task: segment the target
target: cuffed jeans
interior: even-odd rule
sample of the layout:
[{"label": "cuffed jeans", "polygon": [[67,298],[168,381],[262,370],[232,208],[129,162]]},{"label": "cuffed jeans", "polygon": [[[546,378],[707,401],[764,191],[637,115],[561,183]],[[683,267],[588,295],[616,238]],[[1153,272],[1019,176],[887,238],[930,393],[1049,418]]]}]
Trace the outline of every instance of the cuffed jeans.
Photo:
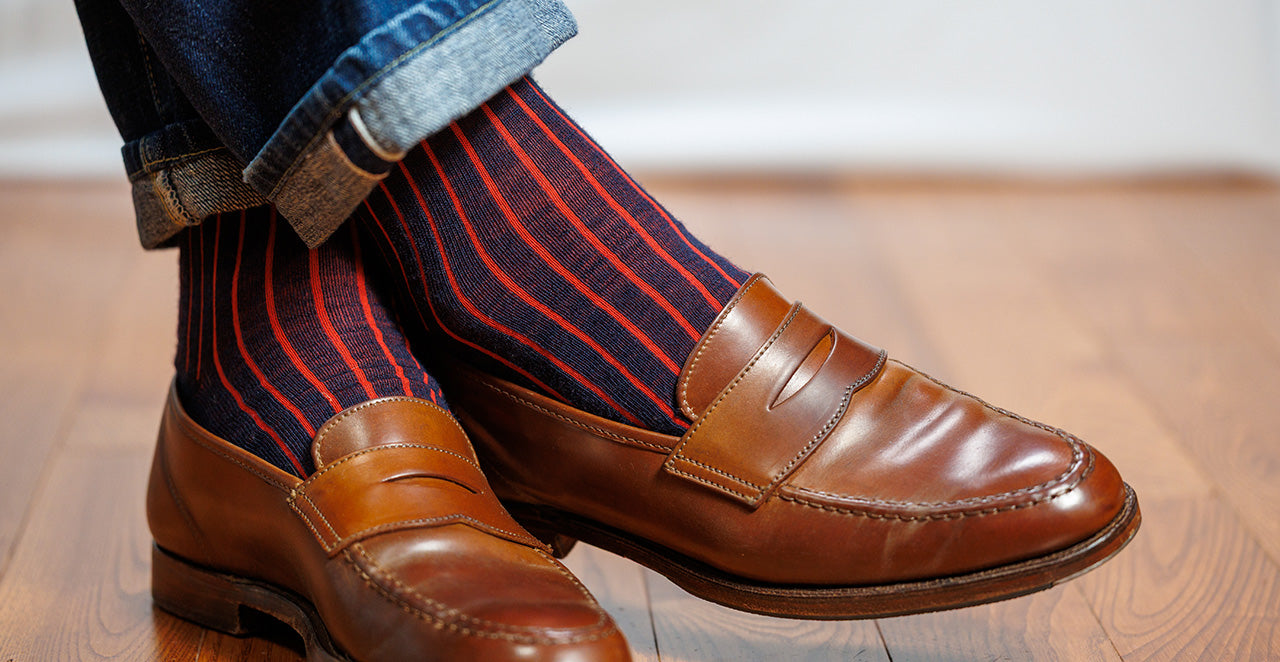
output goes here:
[{"label": "cuffed jeans", "polygon": [[75,0],[102,92],[124,142],[123,157],[132,188],[140,240],[147,249],[162,246],[182,229],[214,214],[272,203],[310,247],[328,238],[408,149],[475,107],[530,70],[577,31],[572,15],[556,0]]}]

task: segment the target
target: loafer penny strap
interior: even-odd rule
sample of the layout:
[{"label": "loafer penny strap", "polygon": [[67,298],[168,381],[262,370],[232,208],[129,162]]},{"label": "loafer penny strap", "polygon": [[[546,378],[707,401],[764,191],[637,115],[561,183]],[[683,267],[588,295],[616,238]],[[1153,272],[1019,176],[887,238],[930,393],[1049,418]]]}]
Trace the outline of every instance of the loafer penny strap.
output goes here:
[{"label": "loafer penny strap", "polygon": [[545,547],[516,523],[489,490],[481,471],[472,459],[454,451],[425,444],[400,443],[373,447],[344,457],[326,466],[297,487],[289,497],[290,505],[331,557],[351,544],[385,532],[461,524],[518,543],[540,549]]},{"label": "loafer penny strap", "polygon": [[750,360],[700,414],[664,463],[667,471],[720,492],[753,508],[759,505],[821,445],[842,418],[854,393],[873,379],[884,365],[886,353],[844,333],[796,303]]}]

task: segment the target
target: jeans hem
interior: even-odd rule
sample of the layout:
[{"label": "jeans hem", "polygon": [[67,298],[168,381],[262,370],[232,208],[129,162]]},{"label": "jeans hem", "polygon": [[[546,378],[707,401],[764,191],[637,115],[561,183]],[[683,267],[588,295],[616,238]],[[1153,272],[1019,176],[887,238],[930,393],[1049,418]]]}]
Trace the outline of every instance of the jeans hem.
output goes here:
[{"label": "jeans hem", "polygon": [[266,204],[267,200],[241,180],[241,162],[234,158],[226,148],[218,147],[167,160],[157,168],[149,166],[130,174],[139,241],[145,249],[163,248],[169,245],[172,238],[185,228],[197,225],[206,218],[217,213],[239,210]]},{"label": "jeans hem", "polygon": [[[359,124],[366,149],[376,154],[398,156],[468,112],[529,71],[577,31],[573,17],[559,0],[492,0],[443,31],[428,36],[414,33],[416,7],[365,36],[358,45],[348,50],[302,99],[243,173],[243,179],[262,196],[272,201],[309,247],[318,245],[337,229],[386,174],[370,172],[356,165],[333,135],[335,124],[351,120]],[[370,63],[385,60],[389,49],[401,50],[381,67],[373,68]]]}]

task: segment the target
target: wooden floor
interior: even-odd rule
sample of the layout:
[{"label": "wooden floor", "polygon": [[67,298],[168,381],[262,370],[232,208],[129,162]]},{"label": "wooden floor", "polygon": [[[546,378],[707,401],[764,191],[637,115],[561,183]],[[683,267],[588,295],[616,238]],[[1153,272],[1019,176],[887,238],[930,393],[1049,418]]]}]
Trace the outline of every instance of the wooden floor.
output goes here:
[{"label": "wooden floor", "polygon": [[[1038,186],[940,183],[845,183],[659,182],[654,191],[699,234],[743,265],[761,270],[830,320],[963,388],[1016,411],[1072,429],[1108,454],[1139,493],[1146,523],[1134,542],[1103,569],[1048,592],[1004,603],[938,614],[858,622],[787,621],[741,614],[695,600],[652,572],[582,545],[567,560],[624,627],[640,661],[780,660],[1280,660],[1280,189],[1254,183],[1206,180],[1181,183]],[[134,242],[128,191],[119,185],[0,184],[0,557],[0,662],[58,660],[297,660],[292,641],[241,640],[201,629],[153,609],[148,594],[148,536],[142,510],[144,479],[174,343],[176,253],[142,253]]]}]

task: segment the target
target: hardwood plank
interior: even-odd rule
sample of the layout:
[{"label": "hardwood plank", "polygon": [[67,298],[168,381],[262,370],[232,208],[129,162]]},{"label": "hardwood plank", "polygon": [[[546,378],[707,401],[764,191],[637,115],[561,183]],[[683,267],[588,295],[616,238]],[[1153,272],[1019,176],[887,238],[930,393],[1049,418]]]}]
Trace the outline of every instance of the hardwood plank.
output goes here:
[{"label": "hardwood plank", "polygon": [[660,658],[664,662],[685,662],[720,660],[786,660],[790,662],[815,662],[833,660],[868,662],[890,660],[873,621],[809,621],[774,618],[736,611],[693,597],[658,574],[646,571]]},{"label": "hardwood plank", "polygon": [[[68,196],[62,187],[0,185],[1,210],[0,238],[0,312],[0,346],[4,347],[4,361],[0,363],[0,417],[7,423],[0,431],[0,451],[7,460],[0,466],[0,577],[4,572],[25,513],[54,448],[64,431],[97,346],[96,322],[120,284],[129,257],[135,251],[132,224],[116,223],[114,219],[131,220],[127,188],[90,186]],[[128,251],[121,248],[132,241]]]},{"label": "hardwood plank", "polygon": [[603,607],[614,619],[630,644],[635,662],[658,662],[659,658],[647,588],[642,567],[626,559],[585,544],[578,544],[564,560],[565,565],[583,582]]},{"label": "hardwood plank", "polygon": [[[1103,243],[1081,240],[1093,227],[1083,230],[1066,219],[1046,219],[1039,234],[1058,248],[1038,251],[1040,262],[1070,298],[1072,307],[1108,341],[1111,358],[1143,392],[1168,426],[1179,431],[1179,440],[1275,561],[1280,559],[1280,455],[1274,431],[1280,427],[1280,349],[1255,315],[1230,289],[1217,283],[1190,251],[1170,240],[1163,228],[1161,210],[1172,204],[1168,199],[1143,205],[1141,200],[1124,199],[1129,211],[1111,217],[1105,230],[1110,239]],[[1208,223],[1218,218],[1214,206],[1194,197],[1180,201]],[[1255,241],[1240,227],[1227,224],[1219,231],[1244,234],[1239,241]]]},{"label": "hardwood plank", "polygon": [[1111,640],[1125,660],[1280,660],[1280,572],[1237,519],[1232,509],[1215,496],[1195,499],[1165,499],[1144,503],[1144,529],[1124,552],[1100,569],[1077,582],[1105,625]]}]

